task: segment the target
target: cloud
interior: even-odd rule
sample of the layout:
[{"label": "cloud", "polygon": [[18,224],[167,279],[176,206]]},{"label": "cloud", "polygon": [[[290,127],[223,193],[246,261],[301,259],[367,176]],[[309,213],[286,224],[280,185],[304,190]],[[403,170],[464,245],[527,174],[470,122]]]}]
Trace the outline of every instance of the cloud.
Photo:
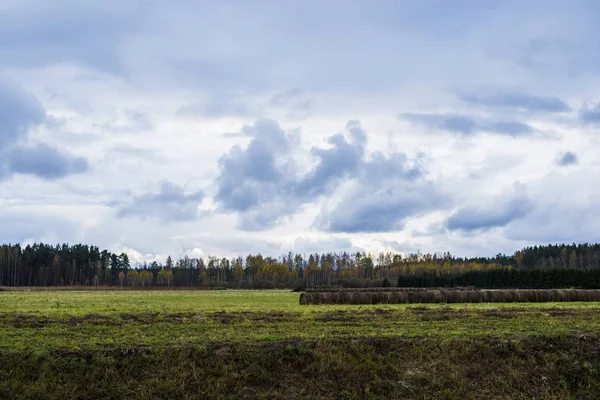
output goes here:
[{"label": "cloud", "polygon": [[357,251],[357,249],[348,238],[328,237],[316,239],[304,236],[300,236],[295,238],[290,249],[298,253],[305,253],[326,252]]},{"label": "cloud", "polygon": [[292,167],[286,157],[291,147],[290,138],[276,122],[271,120],[258,120],[253,125],[247,126],[241,131],[245,135],[251,137],[251,141],[245,149],[237,145],[219,159],[220,172],[216,182],[218,189],[215,199],[224,210],[241,212],[245,212],[283,196],[286,189],[289,185],[289,176]]},{"label": "cloud", "polygon": [[245,149],[235,146],[219,160],[220,172],[217,180],[218,192],[215,198],[222,211],[233,211],[239,215],[241,229],[255,231],[271,228],[284,217],[297,212],[304,204],[317,202],[324,195],[334,196],[341,185],[350,182],[352,187],[351,192],[342,197],[338,205],[321,213],[313,223],[317,228],[331,232],[367,232],[390,231],[402,228],[404,221],[410,217],[438,207],[445,202],[435,184],[424,179],[422,169],[402,153],[393,153],[388,156],[376,151],[366,158],[367,135],[358,120],[350,120],[346,125],[345,132],[329,136],[326,140],[329,148],[314,147],[310,150],[316,162],[309,172],[299,175],[290,155],[290,138],[275,121],[259,120],[255,124],[244,128],[243,132],[252,139]]},{"label": "cloud", "polygon": [[[120,245],[146,253],[171,254],[198,247],[213,255],[261,251],[278,256],[280,242],[290,243],[299,236],[330,246],[321,230],[339,231],[354,245],[386,240],[410,243],[412,233],[437,223],[443,229],[418,238],[418,247],[427,252],[444,249],[475,254],[498,247],[511,250],[543,238],[594,239],[600,230],[593,179],[599,172],[593,155],[599,151],[596,138],[580,130],[594,130],[600,119],[595,103],[580,109],[577,105],[594,98],[599,79],[600,53],[595,42],[600,30],[594,18],[600,6],[591,2],[480,2],[471,0],[419,2],[383,0],[375,8],[361,1],[284,2],[273,8],[264,3],[182,2],[78,2],[74,0],[4,0],[0,2],[0,70],[16,84],[3,82],[0,94],[0,210],[34,215],[39,206],[63,205],[54,212],[71,216],[84,234],[74,236],[61,229],[61,221],[39,220],[39,229],[61,240],[75,237],[102,246]],[[491,201],[487,191],[503,193],[517,177],[527,183],[535,210],[497,229],[449,230],[444,223],[453,210],[467,225],[468,210],[477,210],[476,219],[500,226],[510,213],[511,190]],[[181,189],[184,197],[201,188],[207,193],[203,200],[163,204],[152,199],[162,193],[160,185],[134,189],[141,181],[197,184]],[[566,179],[538,194],[532,190],[548,168]],[[360,119],[369,133],[368,142],[343,125],[352,118]],[[576,153],[579,166],[570,168],[554,166],[567,149]],[[49,156],[44,167],[30,156],[15,160],[7,148],[27,156],[44,151]],[[83,170],[80,156],[88,157],[88,173],[73,174],[63,181],[51,177]],[[37,174],[48,168],[44,179],[30,179],[12,170]],[[394,120],[397,111],[413,111],[402,124]],[[278,129],[253,122],[264,118],[275,119]],[[412,157],[421,150],[432,156],[427,162]],[[294,138],[301,119],[303,144]],[[162,224],[173,217],[190,223]],[[449,133],[478,140],[452,140]],[[534,140],[561,131],[554,140]],[[582,173],[576,185],[568,186],[573,175]],[[176,111],[186,105],[193,118]],[[106,199],[117,199],[112,208],[104,206]],[[178,245],[177,235],[192,239]],[[242,245],[229,238],[253,240]],[[75,214],[82,203],[91,207]],[[241,131],[236,137],[222,132]],[[410,122],[413,128],[397,132]],[[14,240],[5,228],[5,240]],[[119,218],[121,207],[128,216]]]},{"label": "cloud", "polygon": [[277,93],[272,97],[270,102],[271,106],[282,106],[287,105],[291,102],[295,101],[300,98],[303,93],[302,89],[297,88],[293,89],[283,92]]},{"label": "cloud", "polygon": [[327,232],[345,232],[349,233],[370,232],[388,232],[402,230],[407,219],[418,216],[424,213],[444,206],[446,202],[436,186],[432,183],[406,183],[402,185],[388,181],[384,188],[364,187],[354,189],[331,211],[319,217],[324,220],[319,227]]},{"label": "cloud", "polygon": [[292,163],[281,158],[287,153],[286,149],[279,152],[273,148],[262,145],[260,140],[253,140],[246,150],[236,147],[220,160],[220,173],[217,179],[218,190],[215,199],[218,209],[225,211],[232,211],[239,214],[239,228],[250,231],[263,230],[274,226],[281,218],[294,212],[299,204],[300,200],[290,196],[293,184]]},{"label": "cloud", "polygon": [[567,166],[577,164],[578,158],[576,154],[569,151],[561,155],[556,162],[558,166]]},{"label": "cloud", "polygon": [[89,168],[88,162],[86,158],[73,156],[69,154],[61,152],[45,144],[39,144],[31,147],[20,146],[14,147],[4,153],[4,155],[0,154],[0,166],[4,163],[4,169],[7,175],[18,174],[27,174],[48,180],[55,180],[73,174],[85,173]]},{"label": "cloud", "polygon": [[119,218],[138,217],[143,219],[148,218],[156,218],[165,223],[176,221],[189,221],[198,218],[199,214],[199,206],[205,195],[203,191],[199,191],[190,193],[186,193],[183,187],[177,185],[169,182],[163,182],[158,192],[147,193],[132,197],[129,202],[113,201],[108,205],[117,209],[117,215]]},{"label": "cloud", "polygon": [[43,242],[47,243],[70,242],[77,240],[77,225],[55,213],[50,213],[39,210],[10,210],[5,208],[0,211],[0,243],[18,243]]},{"label": "cloud", "polygon": [[481,126],[482,130],[488,131],[491,133],[516,137],[529,135],[535,132],[533,128],[529,125],[524,123],[518,122],[496,122]]},{"label": "cloud", "polygon": [[502,197],[492,200],[485,206],[479,205],[462,207],[447,218],[445,225],[449,231],[484,231],[499,227],[504,227],[513,221],[523,218],[531,212],[533,208],[533,202],[524,192],[522,188],[517,187],[514,194],[507,198],[503,195]]},{"label": "cloud", "polygon": [[187,116],[198,116],[210,118],[244,117],[246,117],[254,111],[249,104],[237,98],[234,95],[228,94],[226,95],[214,95],[207,102],[201,103],[191,103],[180,108],[177,112],[178,115]]},{"label": "cloud", "polygon": [[287,117],[294,119],[305,118],[309,115],[313,106],[313,100],[307,97],[306,92],[297,88],[294,89],[278,93],[273,96],[270,101],[270,106],[273,107],[288,109]]},{"label": "cloud", "polygon": [[0,19],[0,66],[17,65],[24,68],[37,67],[68,62],[72,62],[89,67],[122,74],[126,72],[123,64],[119,57],[124,34],[136,32],[140,27],[141,17],[147,15],[141,4],[118,4],[119,13],[113,12],[118,3],[111,0],[100,3],[83,5],[73,1],[51,1],[36,1],[20,2],[19,6],[9,8],[10,12],[3,12]]},{"label": "cloud", "polygon": [[453,133],[467,135],[471,135],[475,133],[477,128],[477,125],[473,118],[467,116],[452,114],[428,114],[430,113],[418,114],[407,113],[402,115],[402,117],[408,120],[425,126],[431,128],[446,131]]},{"label": "cloud", "polygon": [[598,173],[597,169],[580,168],[566,171],[562,169],[558,170],[552,170],[545,176],[529,184],[535,191],[535,196],[533,196],[534,206],[529,214],[507,226],[505,230],[505,235],[508,239],[525,241],[529,243],[558,243],[562,242],[595,243],[600,241],[600,189],[590,183]]},{"label": "cloud", "polygon": [[324,210],[314,223],[320,228],[329,232],[385,232],[401,230],[408,219],[444,206],[448,200],[434,182],[427,180],[421,167],[410,162],[404,153],[393,153],[387,157],[378,151],[371,155],[370,159],[360,164],[360,169],[349,192],[330,210]]},{"label": "cloud", "polygon": [[488,107],[497,107],[528,111],[537,111],[551,113],[557,113],[570,111],[570,107],[561,99],[554,97],[535,96],[522,93],[500,92],[493,92],[489,93],[465,94],[458,94],[459,99],[467,103],[474,105],[480,105]]},{"label": "cloud", "polygon": [[0,179],[7,178],[14,174],[23,174],[32,175],[47,180],[53,180],[73,174],[86,172],[89,168],[87,159],[74,156],[43,143],[31,145],[23,145],[31,130],[48,120],[46,112],[36,97],[25,91],[15,84],[0,80]]},{"label": "cloud", "polygon": [[600,105],[597,106],[592,108],[584,108],[580,113],[580,120],[585,124],[599,124],[600,122]]},{"label": "cloud", "polygon": [[244,150],[237,144],[219,160],[220,172],[216,182],[218,189],[215,199],[223,210],[238,212],[241,218],[240,227],[246,230],[261,230],[271,227],[282,218],[295,212],[305,203],[314,201],[320,196],[333,190],[336,184],[345,178],[356,174],[363,158],[366,137],[358,121],[349,121],[346,127],[346,136],[340,133],[327,138],[328,148],[313,147],[310,152],[317,161],[316,165],[306,174],[302,176],[297,173],[297,168],[290,155],[293,145],[293,137],[285,132],[274,120],[258,120],[252,125],[245,127],[241,132],[252,139]]},{"label": "cloud", "polygon": [[457,114],[446,114],[424,113],[420,114],[408,113],[400,115],[405,119],[428,128],[466,136],[470,136],[480,132],[517,137],[530,135],[535,132],[531,126],[525,123],[514,121],[495,121],[491,122],[474,118],[469,116]]},{"label": "cloud", "polygon": [[203,254],[210,255],[232,257],[240,256],[244,257],[249,254],[256,254],[260,253],[264,255],[278,256],[285,252],[282,247],[284,243],[281,237],[250,235],[243,232],[233,232],[228,235],[216,235],[209,233],[200,233],[195,232],[184,237],[174,237],[180,244],[181,252],[184,252],[201,242]]},{"label": "cloud", "polygon": [[46,113],[39,101],[34,96],[15,85],[0,79],[0,150],[8,145],[12,145],[25,137],[30,129],[43,123],[46,118]]},{"label": "cloud", "polygon": [[401,242],[394,240],[387,241],[383,241],[382,244],[386,247],[390,249],[395,252],[399,252],[407,254],[408,253],[416,253],[420,251],[419,247],[417,244],[409,242]]},{"label": "cloud", "polygon": [[127,110],[124,112],[124,116],[128,121],[126,128],[127,129],[135,131],[147,131],[153,129],[153,125],[151,121],[150,117],[146,112],[138,110]]},{"label": "cloud", "polygon": [[354,176],[358,171],[360,167],[364,156],[367,137],[361,126],[360,121],[352,120],[347,123],[346,128],[350,141],[341,132],[326,139],[330,147],[325,149],[313,147],[311,151],[314,157],[318,159],[317,165],[309,174],[298,181],[295,185],[294,191],[298,197],[310,198],[324,194],[336,183],[344,178]]}]

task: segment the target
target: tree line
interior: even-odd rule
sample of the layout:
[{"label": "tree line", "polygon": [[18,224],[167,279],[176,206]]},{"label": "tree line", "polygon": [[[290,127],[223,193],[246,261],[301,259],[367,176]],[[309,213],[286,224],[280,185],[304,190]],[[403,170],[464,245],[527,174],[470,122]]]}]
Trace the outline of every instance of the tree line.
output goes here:
[{"label": "tree line", "polygon": [[363,252],[324,253],[304,255],[291,253],[275,258],[259,254],[231,258],[210,256],[201,258],[182,257],[176,260],[169,256],[164,263],[155,262],[131,265],[127,253],[116,253],[83,244],[67,245],[52,245],[36,243],[28,246],[5,244],[0,246],[0,286],[102,286],[169,287],[221,286],[235,288],[296,288],[332,285],[347,287],[381,286],[392,282],[401,286],[427,287],[432,286],[529,287],[600,286],[600,282],[596,277],[600,270],[600,244],[562,244],[527,247],[517,251],[512,255],[498,254],[493,257],[460,258],[447,252],[428,254],[417,253],[403,254],[387,252],[374,255]]}]

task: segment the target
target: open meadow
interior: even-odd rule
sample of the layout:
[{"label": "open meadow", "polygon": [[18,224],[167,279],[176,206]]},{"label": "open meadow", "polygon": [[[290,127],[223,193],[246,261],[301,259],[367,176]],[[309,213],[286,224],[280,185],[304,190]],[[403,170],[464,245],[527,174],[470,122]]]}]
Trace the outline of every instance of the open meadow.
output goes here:
[{"label": "open meadow", "polygon": [[0,398],[257,398],[341,398],[495,398],[505,393],[503,398],[597,398],[600,393],[600,303],[544,303],[388,305],[299,305],[299,294],[286,291],[158,291],[38,291],[16,290],[0,292]]}]

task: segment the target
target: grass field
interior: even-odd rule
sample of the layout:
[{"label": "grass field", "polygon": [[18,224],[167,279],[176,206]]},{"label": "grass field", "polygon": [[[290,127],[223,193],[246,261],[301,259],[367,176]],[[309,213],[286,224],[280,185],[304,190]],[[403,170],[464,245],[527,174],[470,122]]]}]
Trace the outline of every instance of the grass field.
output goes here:
[{"label": "grass field", "polygon": [[599,398],[600,391],[600,303],[471,304],[435,305],[343,305],[299,306],[299,294],[282,291],[0,291],[0,398],[284,398],[497,398],[502,392],[508,398],[548,398]]}]

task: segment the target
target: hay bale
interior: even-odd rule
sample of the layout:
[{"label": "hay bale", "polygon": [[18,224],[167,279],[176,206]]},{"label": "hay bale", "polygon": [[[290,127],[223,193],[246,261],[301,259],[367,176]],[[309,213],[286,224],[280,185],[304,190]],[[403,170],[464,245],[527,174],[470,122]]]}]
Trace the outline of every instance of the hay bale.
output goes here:
[{"label": "hay bale", "polygon": [[432,293],[433,301],[431,302],[436,303],[440,303],[444,302],[444,296],[443,298],[442,293],[440,290],[436,290],[431,292]]},{"label": "hay bale", "polygon": [[487,301],[493,303],[501,303],[506,301],[505,299],[509,298],[510,296],[510,292],[506,291],[489,291]]},{"label": "hay bale", "polygon": [[394,304],[407,304],[409,301],[408,297],[408,293],[405,291],[399,291],[393,293],[393,300]]},{"label": "hay bale", "polygon": [[299,299],[300,305],[306,305],[311,304],[310,300],[309,296],[310,298],[311,293],[304,292],[306,293],[300,293],[300,297]]},{"label": "hay bale", "polygon": [[310,291],[300,294],[299,300],[301,305],[322,304],[381,304],[452,303],[476,303],[487,302],[492,303],[515,302],[546,302],[569,301],[573,302],[582,301],[600,301],[600,290],[576,290],[554,289],[543,290],[537,289],[515,290],[485,290],[421,289],[392,288],[395,290],[380,290],[384,288],[371,288],[370,290],[360,289],[337,290],[327,291]]},{"label": "hay bale", "polygon": [[385,303],[383,304],[394,304],[394,299],[393,292],[385,292],[384,295]]}]

